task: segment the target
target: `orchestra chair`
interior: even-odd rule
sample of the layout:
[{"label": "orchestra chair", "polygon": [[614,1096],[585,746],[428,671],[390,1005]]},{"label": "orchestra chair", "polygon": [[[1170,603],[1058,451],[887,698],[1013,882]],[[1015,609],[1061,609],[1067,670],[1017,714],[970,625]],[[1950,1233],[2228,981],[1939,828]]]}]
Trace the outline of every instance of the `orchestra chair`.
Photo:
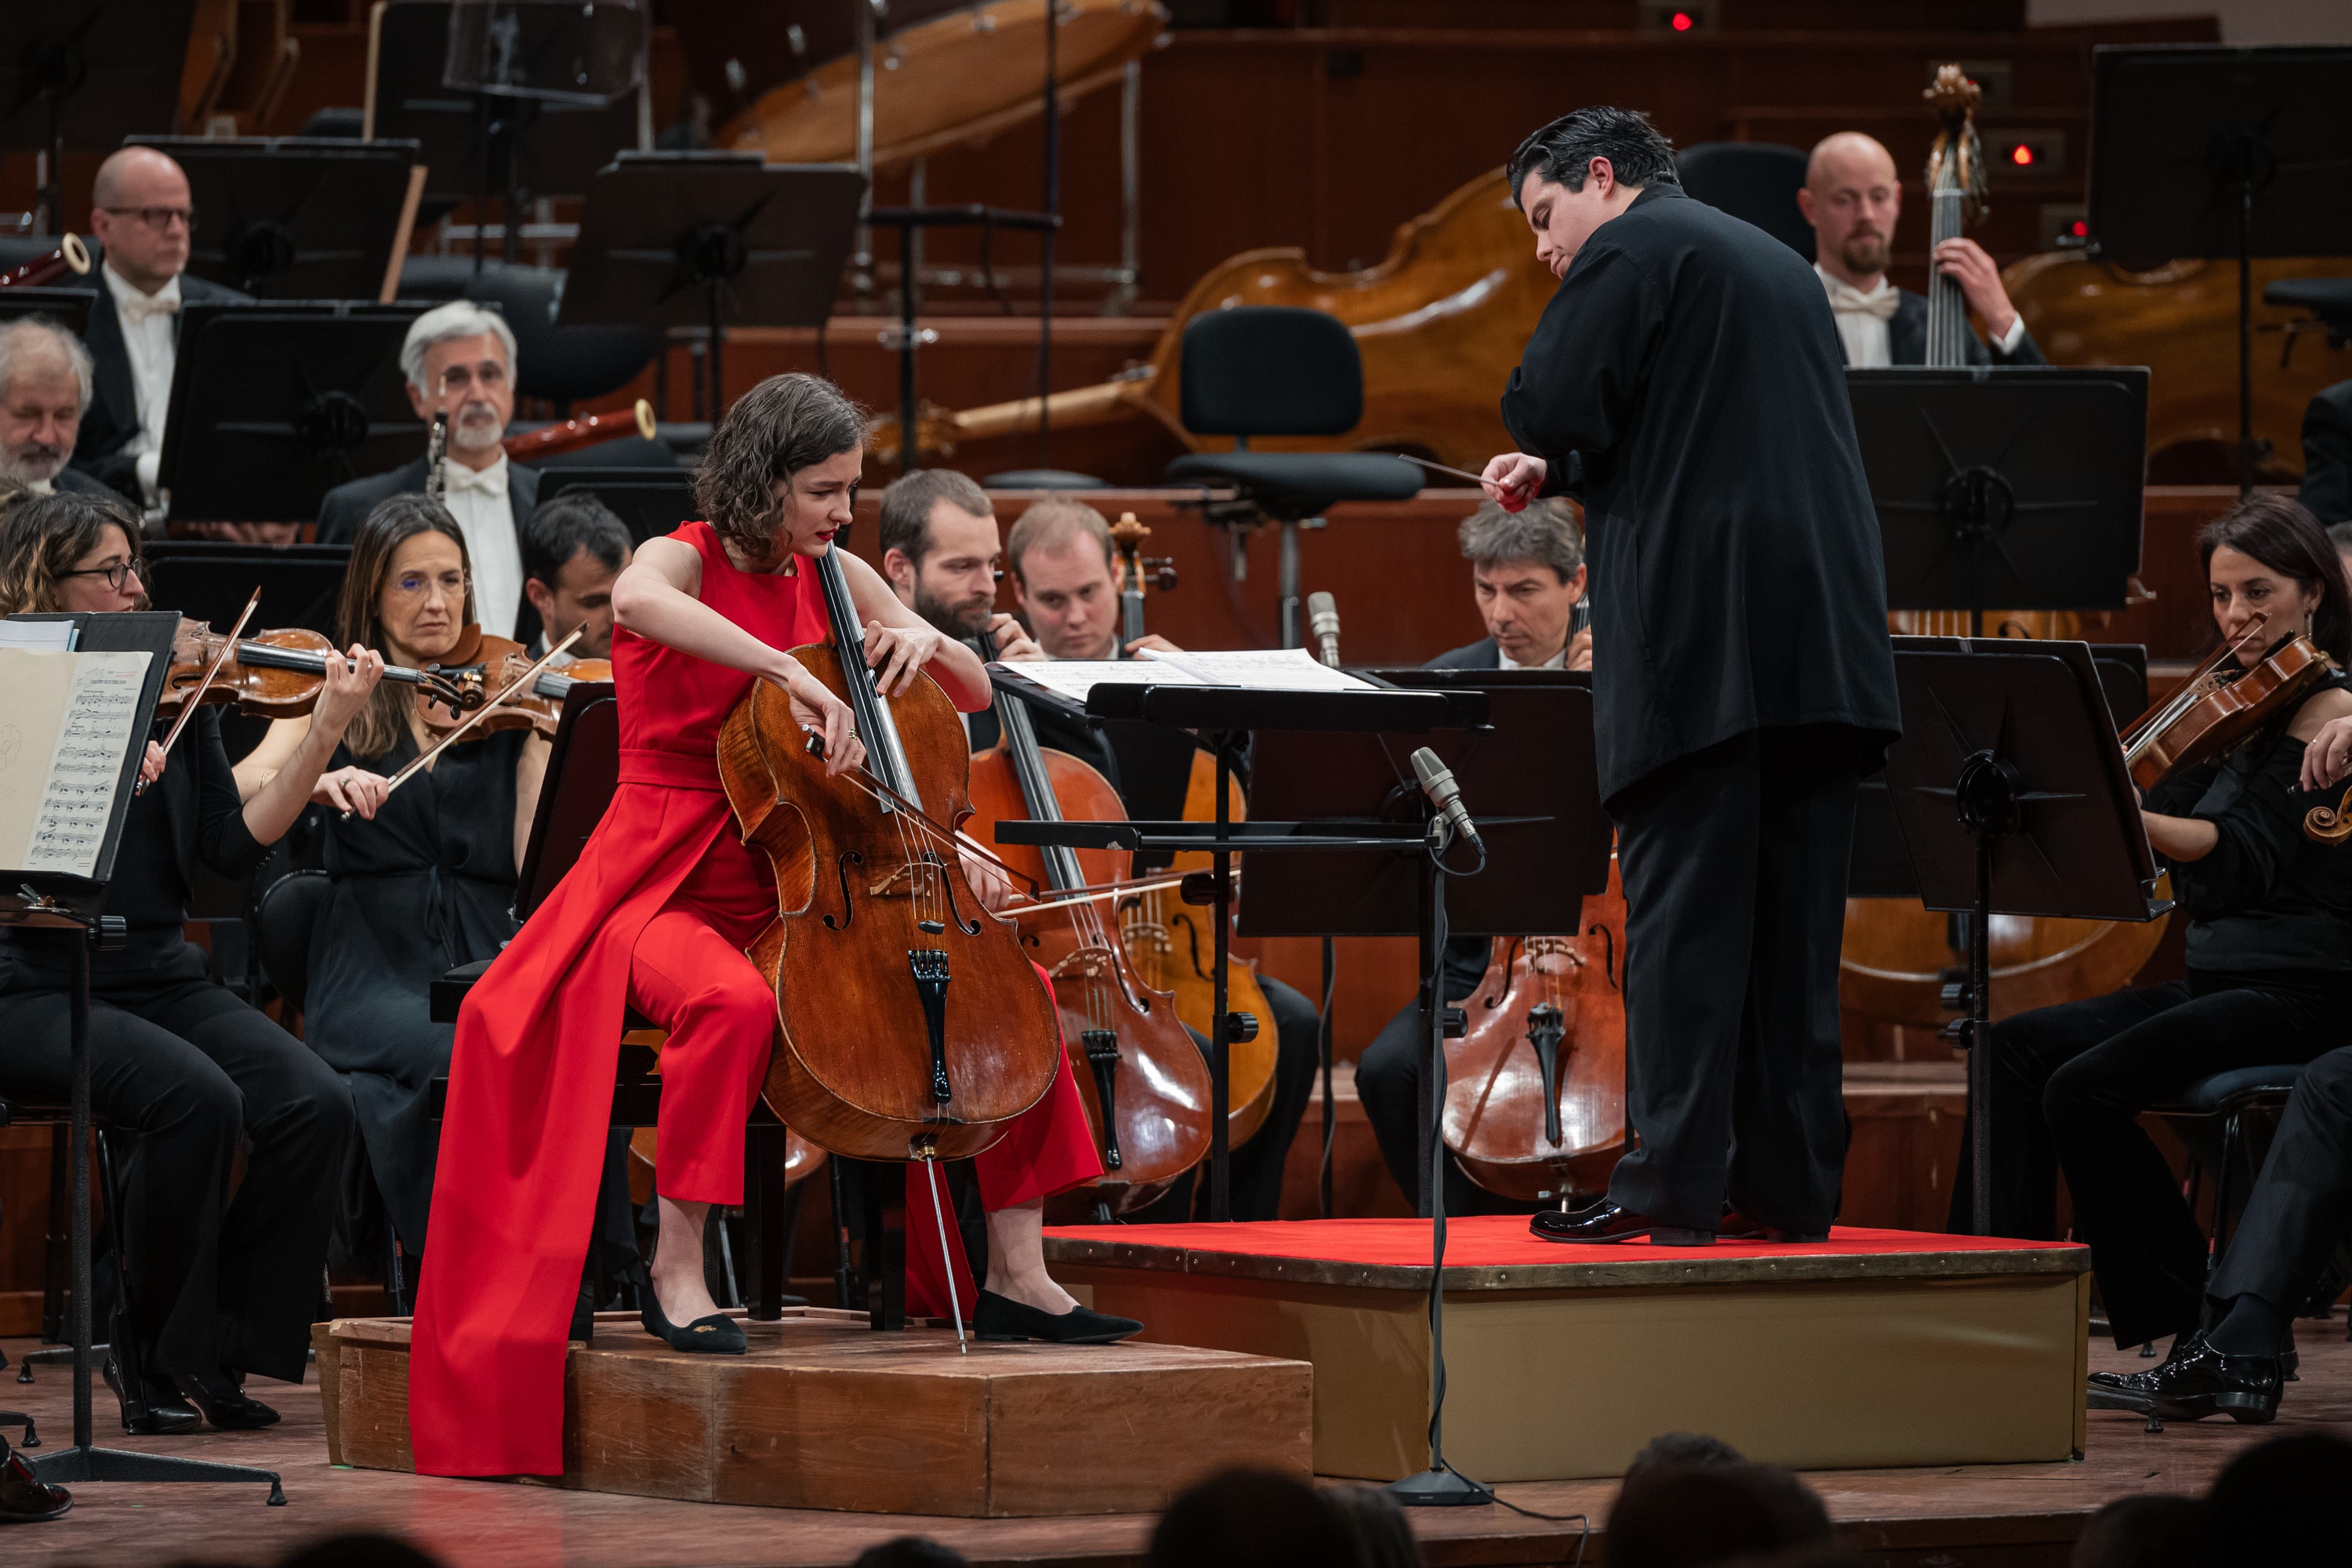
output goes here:
[{"label": "orchestra chair", "polygon": [[[2252,1121],[2258,1118],[2274,1127],[2303,1073],[2301,1064],[2238,1068],[2215,1074],[2190,1084],[2177,1100],[2149,1108],[2149,1113],[2174,1126],[2190,1146],[2191,1159],[2184,1195],[2193,1214],[2207,1162],[2199,1145],[2210,1152],[2212,1132],[2219,1127],[2219,1153],[2213,1161],[2212,1198],[2206,1278],[2210,1283],[2225,1248],[2234,1205],[2242,1207],[2262,1162],[2251,1134]],[[2238,1183],[2242,1172],[2246,1181],[2242,1190]]]},{"label": "orchestra chair", "polygon": [[[746,1130],[746,1181],[744,1217],[752,1249],[751,1300],[740,1301],[731,1247],[722,1223],[719,1225],[719,1247],[705,1254],[719,1262],[721,1308],[742,1304],[754,1320],[775,1321],[788,1305],[806,1305],[804,1300],[786,1294],[803,1184],[786,1182],[787,1132],[762,1098],[755,1098]],[[645,1034],[658,1033],[651,1022],[625,1005],[609,1126],[633,1131],[657,1127],[662,1086],[655,1048],[640,1041]],[[480,961],[454,968],[431,986],[430,1015],[435,1022],[456,1022],[467,991],[488,972],[491,961]],[[443,1119],[448,1081],[446,1076],[432,1080],[428,1113],[436,1124]]]},{"label": "orchestra chair", "polygon": [[[2266,285],[2263,291],[2264,303],[2306,310],[2325,327],[2329,347],[2341,347],[2352,339],[2352,279],[2329,277],[2284,279]],[[2290,333],[2302,323],[2290,323]]]},{"label": "orchestra chair", "polygon": [[1815,234],[1798,207],[1797,194],[1804,185],[1808,153],[1795,147],[1767,142],[1717,142],[1696,143],[1677,153],[1675,162],[1682,187],[1688,195],[1764,230],[1791,247],[1810,264],[1815,260]]},{"label": "orchestra chair", "polygon": [[1032,468],[1007,471],[987,476],[981,481],[984,489],[1056,491],[1097,489],[1109,488],[1103,479],[1090,475],[1054,468]]},{"label": "orchestra chair", "polygon": [[[70,1223],[68,1214],[67,1131],[72,1118],[68,1103],[46,1103],[0,1091],[0,1127],[48,1126],[53,1130],[49,1202],[45,1251],[41,1339],[49,1348],[25,1352],[16,1382],[33,1384],[35,1364],[71,1364],[74,1353],[67,1317],[67,1294],[72,1270]],[[117,1131],[93,1113],[91,1123],[103,1211],[103,1246],[116,1262],[111,1273],[116,1297],[106,1340],[92,1343],[93,1367],[102,1365],[123,1340],[118,1329],[128,1301],[129,1281],[120,1263],[123,1254],[119,1221],[121,1202],[114,1141]],[[131,1408],[143,1405],[143,1386],[127,1344],[117,1361]],[[0,1425],[23,1422],[26,1447],[39,1447],[30,1416],[0,1411]],[[97,1308],[104,1290],[94,1289],[93,1331],[97,1328]]]},{"label": "orchestra chair", "polygon": [[1233,451],[1188,453],[1172,460],[1166,472],[1171,483],[1232,489],[1233,500],[1204,500],[1207,521],[1232,528],[1281,524],[1282,646],[1302,647],[1297,531],[1320,526],[1328,508],[1339,502],[1407,500],[1421,489],[1421,470],[1400,457],[1359,451],[1262,452],[1248,448],[1254,437],[1345,437],[1363,420],[1363,383],[1360,355],[1348,325],[1328,313],[1302,308],[1254,306],[1202,311],[1187,323],[1180,346],[1180,418],[1186,431],[1197,436],[1234,437]]}]

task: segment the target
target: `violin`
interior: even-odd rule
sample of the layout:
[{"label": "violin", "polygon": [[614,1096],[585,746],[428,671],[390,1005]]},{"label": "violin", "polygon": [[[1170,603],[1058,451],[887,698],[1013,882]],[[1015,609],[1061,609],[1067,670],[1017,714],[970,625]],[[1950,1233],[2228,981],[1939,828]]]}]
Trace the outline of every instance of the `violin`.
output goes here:
[{"label": "violin", "polygon": [[[1181,1023],[1204,1036],[1213,1035],[1214,1009],[1214,932],[1204,928],[1202,914],[1169,886],[1154,886],[1120,900],[1118,908],[1122,946],[1141,984],[1154,991],[1171,994]],[[1247,1037],[1228,1038],[1228,1147],[1240,1147],[1264,1126],[1272,1108],[1279,1045],[1254,959],[1230,957],[1226,967],[1227,1011],[1248,1015],[1258,1026]],[[1176,584],[1173,564],[1140,555],[1150,530],[1127,512],[1110,531],[1118,557],[1122,623],[1121,647],[1145,636],[1144,589],[1149,579],[1165,592]],[[1214,820],[1217,767],[1209,752],[1194,751],[1181,818],[1202,822]],[[1213,855],[1197,850],[1177,854],[1170,868],[1170,880],[1213,866]],[[1243,821],[1246,811],[1236,782],[1227,792],[1231,820]]]},{"label": "violin", "polygon": [[2137,720],[2123,733],[2126,760],[2135,782],[2145,791],[2181,768],[2219,756],[2294,708],[2310,690],[2334,672],[2335,662],[2303,632],[2291,633],[2271,644],[2259,658],[2246,664],[2243,651],[2254,644],[2267,624],[2268,615],[2258,612],[2246,628],[2226,645],[2179,689]]},{"label": "violin", "polygon": [[819,575],[834,640],[792,650],[803,668],[850,704],[868,754],[864,767],[828,776],[820,739],[805,733],[782,689],[760,680],[723,724],[717,752],[721,784],[747,845],[774,867],[780,912],[746,952],[777,996],[779,1033],[763,1090],[776,1116],[816,1145],[838,1155],[879,1161],[951,1160],[977,1154],[1048,1092],[1062,1064],[1055,1011],[1011,922],[987,910],[964,878],[952,825],[971,815],[968,745],[959,713],[928,676],[886,700],[866,661],[863,630],[836,551],[797,563]]},{"label": "violin", "polygon": [[1557,1202],[1566,1210],[1579,1197],[1602,1192],[1625,1145],[1625,1009],[1622,984],[1626,907],[1613,855],[1605,892],[1584,900],[1580,934],[1496,939],[1485,976],[1467,1005],[1468,1029],[1462,1039],[1446,1041],[1447,1079],[1442,1127],[1444,1142],[1466,1176],[1486,1191],[1519,1202]]},{"label": "violin", "polygon": [[[198,704],[234,704],[243,712],[278,719],[309,715],[324,684],[328,658],[344,657],[325,636],[304,628],[271,629],[232,640],[201,622],[183,618],[175,637],[172,661],[158,705],[158,714],[177,715],[192,700]],[[468,709],[467,693],[441,672],[387,666],[382,679],[415,687],[435,710],[446,709],[454,719]]]},{"label": "violin", "polygon": [[[1023,939],[1052,977],[1066,1041],[1105,1171],[1072,1218],[1105,1222],[1149,1205],[1207,1154],[1212,1140],[1212,1082],[1204,1056],[1184,1027],[1171,993],[1150,989],[1138,978],[1101,905],[1077,898],[1045,914],[1019,916]],[[1124,820],[1124,806],[1108,781],[1082,761],[1039,744],[1025,702],[999,692],[994,704],[1003,742],[971,758],[971,789],[978,820]],[[1111,880],[1120,871],[1117,851],[997,845],[991,827],[987,840],[1008,863],[1058,894]],[[982,633],[982,652],[993,658],[992,638]]]},{"label": "violin", "polygon": [[[609,659],[579,659],[542,669],[526,682],[535,662],[521,643],[469,628],[459,645],[465,658],[434,666],[467,696],[469,712],[488,706],[467,731],[466,739],[507,731],[532,729],[551,739],[559,723],[565,698],[574,685],[612,681],[612,668]],[[436,731],[451,729],[463,715],[427,713],[426,725]]]}]

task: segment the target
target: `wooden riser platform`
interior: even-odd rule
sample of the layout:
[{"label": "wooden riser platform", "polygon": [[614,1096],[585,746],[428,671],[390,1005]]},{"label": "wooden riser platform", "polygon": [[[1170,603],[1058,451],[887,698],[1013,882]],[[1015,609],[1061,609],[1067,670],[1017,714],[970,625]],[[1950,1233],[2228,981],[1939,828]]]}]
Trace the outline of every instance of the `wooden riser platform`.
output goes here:
[{"label": "wooden riser platform", "polygon": [[[1311,1373],[1305,1363],[1165,1344],[1071,1347],[975,1342],[960,1356],[950,1329],[933,1327],[880,1335],[866,1329],[865,1313],[792,1310],[779,1323],[745,1322],[752,1351],[740,1358],[672,1352],[625,1314],[604,1314],[595,1342],[568,1356],[562,1485],[588,1491],[769,1507],[991,1519],[1128,1513],[1160,1509],[1184,1479],[1222,1464],[1250,1464],[1309,1476]],[[408,1319],[322,1322],[313,1330],[331,1462],[367,1469],[414,1470],[407,1429]]]},{"label": "wooden riser platform", "polygon": [[[1847,1229],[1819,1247],[1559,1247],[1530,1240],[1524,1218],[1500,1216],[1452,1221],[1446,1273],[1446,1458],[1490,1483],[1616,1476],[1651,1436],[1674,1429],[1716,1434],[1754,1458],[1804,1469],[2065,1460],[2083,1447],[2087,1253],[2081,1247]],[[1402,1260],[1429,1244],[1425,1221],[1331,1221],[1217,1226],[1070,1228],[1047,1233],[1055,1275],[1096,1309],[1142,1319],[1150,1339],[1308,1361],[1316,1367],[1314,1468],[1321,1475],[1390,1480],[1426,1467],[1432,1345],[1427,1319],[1428,1266]]]}]

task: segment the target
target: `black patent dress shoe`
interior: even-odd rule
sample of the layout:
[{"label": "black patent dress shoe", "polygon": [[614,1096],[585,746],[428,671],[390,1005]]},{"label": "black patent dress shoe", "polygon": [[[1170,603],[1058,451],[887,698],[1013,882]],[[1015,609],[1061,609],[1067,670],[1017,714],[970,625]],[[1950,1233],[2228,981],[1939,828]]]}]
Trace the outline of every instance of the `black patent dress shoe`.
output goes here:
[{"label": "black patent dress shoe", "polygon": [[40,1481],[27,1461],[11,1449],[4,1438],[0,1438],[0,1524],[45,1521],[63,1516],[72,1506],[71,1493],[65,1488]]},{"label": "black patent dress shoe", "polygon": [[1663,1226],[1613,1203],[1603,1202],[1589,1209],[1565,1214],[1556,1211],[1541,1211],[1530,1217],[1530,1232],[1538,1238],[1559,1243],[1615,1244],[1647,1237],[1655,1246],[1710,1246],[1717,1240],[1717,1231]]},{"label": "black patent dress shoe", "polygon": [[973,1333],[980,1340],[996,1342],[1030,1341],[1066,1344],[1102,1344],[1115,1342],[1140,1332],[1144,1325],[1138,1321],[1095,1312],[1080,1305],[1059,1316],[982,1289],[979,1293],[972,1321]]},{"label": "black patent dress shoe", "polygon": [[2242,1357],[2225,1355],[2198,1338],[2150,1372],[2093,1374],[2087,1392],[2088,1408],[2124,1410],[2168,1420],[2195,1421],[2224,1414],[2242,1424],[2267,1424],[2274,1418],[2281,1399],[2282,1377],[2278,1357]]},{"label": "black patent dress shoe", "polygon": [[641,1310],[641,1321],[647,1331],[663,1340],[672,1350],[688,1353],[719,1354],[743,1354],[748,1352],[748,1340],[740,1325],[722,1313],[710,1314],[683,1325],[672,1324],[664,1314],[656,1297],[650,1292]]},{"label": "black patent dress shoe", "polygon": [[1780,1244],[1815,1244],[1827,1241],[1828,1230],[1801,1230],[1759,1224],[1750,1220],[1738,1211],[1727,1208],[1717,1232],[1725,1239],[1769,1242]]},{"label": "black patent dress shoe", "polygon": [[215,1428],[228,1431],[260,1429],[277,1424],[281,1417],[274,1408],[246,1395],[237,1379],[225,1371],[207,1376],[182,1374],[177,1380],[178,1389]]},{"label": "black patent dress shoe", "polygon": [[142,1377],[138,1400],[126,1395],[123,1381],[115,1361],[110,1355],[102,1363],[102,1376],[121,1403],[123,1429],[132,1435],[182,1435],[201,1429],[204,1416],[185,1401],[172,1381],[154,1377]]}]

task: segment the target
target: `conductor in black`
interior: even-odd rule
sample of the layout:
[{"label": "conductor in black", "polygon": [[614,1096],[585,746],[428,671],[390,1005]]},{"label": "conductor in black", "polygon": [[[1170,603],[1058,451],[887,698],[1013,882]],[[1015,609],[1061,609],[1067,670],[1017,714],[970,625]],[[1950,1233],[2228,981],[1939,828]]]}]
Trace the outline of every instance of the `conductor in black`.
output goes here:
[{"label": "conductor in black", "polygon": [[1617,1165],[1608,1200],[1585,1212],[1536,1215],[1535,1234],[1556,1241],[1711,1245],[1718,1235],[1822,1240],[1837,1209],[1845,1142],[1836,976],[1857,788],[1900,730],[1877,523],[1863,474],[1834,321],[1816,275],[1794,251],[1764,232],[1683,194],[1669,143],[1640,114],[1600,106],[1568,114],[1526,139],[1507,170],[1542,258],[1561,280],[1511,378],[1501,412],[1519,451],[1494,458],[1482,476],[1497,501],[1569,492],[1583,500],[1594,596],[1594,701],[1601,795],[1616,823],[1627,922],[1628,1116],[1639,1145]]}]

